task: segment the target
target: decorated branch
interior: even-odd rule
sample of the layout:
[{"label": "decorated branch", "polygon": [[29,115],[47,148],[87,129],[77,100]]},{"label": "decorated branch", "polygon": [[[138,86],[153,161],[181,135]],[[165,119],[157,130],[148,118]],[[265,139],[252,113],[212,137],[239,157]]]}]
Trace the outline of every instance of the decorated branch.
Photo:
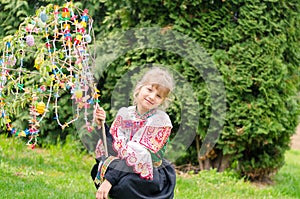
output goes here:
[{"label": "decorated branch", "polygon": [[[92,60],[90,52],[90,47],[93,42],[93,21],[87,9],[82,10],[74,6],[73,2],[68,2],[61,6],[50,4],[48,6],[39,8],[34,16],[29,17],[19,26],[19,30],[13,35],[7,36],[0,42],[0,68],[1,72],[0,79],[0,108],[2,119],[6,125],[6,129],[14,136],[29,137],[28,144],[33,148],[37,143],[37,139],[41,122],[49,111],[50,104],[52,105],[57,123],[63,129],[67,127],[79,118],[81,112],[83,112],[86,127],[88,131],[93,131],[93,119],[88,112],[88,108],[98,105],[99,90],[97,90],[92,73]],[[76,107],[74,117],[68,121],[62,121],[59,116],[59,109],[58,102],[61,95],[66,92],[70,94],[70,98],[73,100]],[[27,128],[23,129],[19,129],[13,126],[10,115],[16,112],[14,105],[17,101],[18,106],[27,107],[30,115]],[[30,63],[30,59],[35,60]]]}]

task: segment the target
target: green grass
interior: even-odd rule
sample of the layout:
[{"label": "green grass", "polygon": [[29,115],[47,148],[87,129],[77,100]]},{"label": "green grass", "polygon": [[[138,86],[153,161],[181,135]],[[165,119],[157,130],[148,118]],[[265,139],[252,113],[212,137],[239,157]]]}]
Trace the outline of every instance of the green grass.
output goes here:
[{"label": "green grass", "polygon": [[69,144],[65,147],[54,147],[46,150],[36,149],[29,149],[24,143],[17,139],[10,139],[0,136],[0,198],[22,198],[38,199],[55,198],[59,199],[68,198],[82,199],[87,198],[95,198],[95,188],[90,177],[89,171],[94,162],[94,160],[88,156],[78,153],[76,145]]},{"label": "green grass", "polygon": [[[17,198],[44,199],[49,198],[68,199],[73,198],[78,199],[91,198],[95,198],[95,189],[90,176],[90,170],[94,162],[93,158],[86,154],[80,154],[77,142],[71,141],[64,147],[57,146],[49,149],[29,149],[24,143],[17,139],[7,138],[2,135],[0,137],[0,198]],[[270,186],[249,183],[237,178],[233,173],[228,172],[218,173],[214,170],[201,172],[196,175],[191,175],[177,176],[177,183],[175,193],[175,199],[209,199],[213,198],[236,199],[258,198],[287,199],[293,199],[300,198],[300,151],[295,151],[291,150],[286,153],[286,164],[274,177],[274,184]]]},{"label": "green grass", "polygon": [[209,199],[214,198],[223,199],[295,199],[300,198],[300,151],[291,150],[286,153],[286,163],[273,178],[273,185],[265,185],[263,184],[246,182],[242,179],[238,179],[234,173],[227,172],[219,173],[213,170],[209,171],[203,171],[196,175],[189,175],[182,177],[179,176],[177,180],[176,195],[175,199]]}]

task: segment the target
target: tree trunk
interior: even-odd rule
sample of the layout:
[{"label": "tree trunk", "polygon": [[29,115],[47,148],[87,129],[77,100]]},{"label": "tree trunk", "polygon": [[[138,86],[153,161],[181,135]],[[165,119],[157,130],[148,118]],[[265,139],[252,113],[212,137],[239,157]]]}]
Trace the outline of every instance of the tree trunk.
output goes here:
[{"label": "tree trunk", "polygon": [[197,157],[198,162],[200,171],[204,170],[204,167],[202,157],[200,155],[200,140],[199,135],[196,135],[195,140],[196,143]]},{"label": "tree trunk", "polygon": [[232,155],[222,155],[221,161],[219,165],[218,171],[221,172],[222,172],[227,168],[229,168],[231,159],[232,159]]}]

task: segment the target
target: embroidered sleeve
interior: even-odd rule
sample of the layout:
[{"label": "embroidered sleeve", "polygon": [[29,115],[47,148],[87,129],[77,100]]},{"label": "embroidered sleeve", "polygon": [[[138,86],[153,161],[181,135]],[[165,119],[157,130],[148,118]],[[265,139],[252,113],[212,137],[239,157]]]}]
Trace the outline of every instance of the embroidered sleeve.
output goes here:
[{"label": "embroidered sleeve", "polygon": [[125,132],[122,127],[123,120],[122,116],[118,115],[117,116],[112,125],[110,131],[114,139],[113,144],[113,149],[117,152],[119,156],[121,155],[120,153],[122,148],[125,147],[126,143],[128,139],[126,136]]},{"label": "embroidered sleeve", "polygon": [[144,131],[142,135],[142,137],[140,141],[140,144],[144,146],[151,151],[151,152],[156,153],[166,144],[167,140],[170,135],[171,131],[171,127],[157,127],[147,126]]}]

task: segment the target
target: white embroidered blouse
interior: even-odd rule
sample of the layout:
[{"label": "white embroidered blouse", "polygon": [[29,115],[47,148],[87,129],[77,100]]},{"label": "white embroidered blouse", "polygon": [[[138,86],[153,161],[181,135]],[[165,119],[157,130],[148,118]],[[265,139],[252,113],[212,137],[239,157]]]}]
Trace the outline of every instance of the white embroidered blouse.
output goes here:
[{"label": "white embroidered blouse", "polygon": [[140,177],[148,179],[153,179],[153,161],[151,157],[151,153],[155,154],[162,149],[165,145],[171,132],[172,124],[168,115],[163,111],[156,109],[154,109],[143,115],[142,116],[137,113],[135,106],[131,106],[127,108],[124,107],[119,110],[117,115],[110,129],[110,133],[111,133],[114,140],[113,143],[113,148],[118,154],[118,158],[125,159],[128,166],[132,166],[134,171],[140,175]]}]

